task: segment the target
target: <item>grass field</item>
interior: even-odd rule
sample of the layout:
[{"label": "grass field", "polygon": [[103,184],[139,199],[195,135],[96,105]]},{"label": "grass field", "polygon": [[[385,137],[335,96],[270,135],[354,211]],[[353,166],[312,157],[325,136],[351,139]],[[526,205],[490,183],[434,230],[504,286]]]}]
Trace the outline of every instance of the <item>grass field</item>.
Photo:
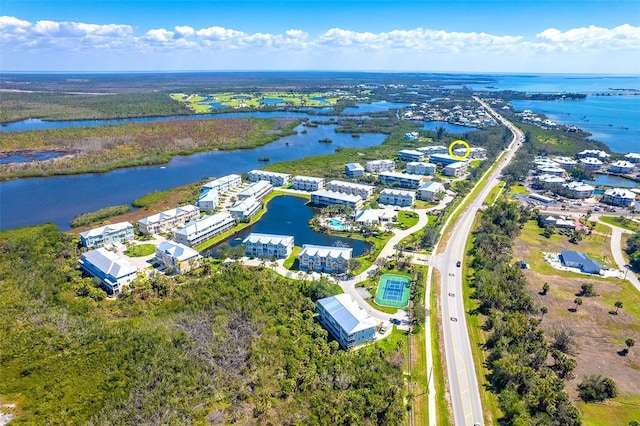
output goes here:
[{"label": "grass field", "polygon": [[133,245],[128,248],[125,252],[126,255],[130,257],[142,257],[150,255],[155,252],[155,246],[152,244],[139,244],[137,245]]},{"label": "grass field", "polygon": [[602,216],[598,219],[601,221],[633,232],[640,232],[640,223],[631,220],[624,217],[618,216]]},{"label": "grass field", "polygon": [[418,214],[414,212],[402,210],[398,212],[398,228],[405,230],[410,228],[414,226],[418,223],[419,219]]},{"label": "grass field", "polygon": [[[239,94],[230,92],[207,94],[207,98],[198,94],[175,93],[170,95],[173,100],[180,101],[190,109],[197,113],[210,113],[218,109],[232,108],[230,109],[244,108],[257,109],[263,105],[270,106],[311,107],[333,107],[342,97],[330,92],[316,92],[312,93],[269,91],[267,92],[243,93]],[[214,108],[209,103],[214,103],[223,105],[223,107]],[[266,99],[271,100],[266,103],[260,102]]]},{"label": "grass field", "polygon": [[583,416],[583,426],[609,426],[613,424],[611,420],[615,419],[615,424],[624,425],[629,425],[631,421],[635,421],[640,422],[640,398],[636,395],[621,395],[614,399],[599,404],[579,402],[576,404]]}]

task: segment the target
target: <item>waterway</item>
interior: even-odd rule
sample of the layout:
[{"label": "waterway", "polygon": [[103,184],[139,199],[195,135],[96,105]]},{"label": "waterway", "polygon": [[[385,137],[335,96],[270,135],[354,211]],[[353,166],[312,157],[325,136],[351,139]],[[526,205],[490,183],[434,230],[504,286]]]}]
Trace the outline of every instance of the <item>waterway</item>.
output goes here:
[{"label": "waterway", "polygon": [[596,174],[594,181],[585,181],[588,183],[594,185],[607,186],[612,187],[635,188],[640,187],[640,184],[632,180],[624,178],[619,176],[600,174]]},{"label": "waterway", "polygon": [[294,244],[300,246],[307,244],[349,247],[353,248],[353,256],[357,257],[371,250],[371,245],[362,240],[333,236],[317,232],[310,228],[308,224],[315,214],[319,213],[318,209],[307,206],[307,199],[291,196],[279,196],[272,199],[268,205],[268,210],[259,221],[236,234],[226,240],[232,247],[240,244],[251,232],[294,236]]},{"label": "waterway", "polygon": [[453,124],[447,122],[435,121],[424,122],[423,129],[428,130],[436,131],[438,127],[443,127],[448,133],[457,134],[462,134],[470,132],[478,131],[480,129]]},{"label": "waterway", "polygon": [[[349,148],[363,148],[381,144],[386,136],[382,134],[361,134],[359,138],[353,138],[350,133],[334,133],[335,124],[307,128],[301,125],[296,128],[298,134],[284,137],[272,143],[251,150],[217,151],[173,158],[167,165],[122,169],[102,174],[87,174],[46,178],[22,179],[0,183],[0,230],[53,222],[62,230],[68,230],[70,220],[78,214],[95,211],[107,206],[129,204],[136,198],[153,191],[167,189],[186,184],[233,173],[241,174],[265,165],[257,159],[266,156],[272,163],[297,159],[310,156],[332,154],[338,146]],[[321,138],[332,138],[333,144],[319,143]],[[301,133],[306,128],[307,134]]]}]

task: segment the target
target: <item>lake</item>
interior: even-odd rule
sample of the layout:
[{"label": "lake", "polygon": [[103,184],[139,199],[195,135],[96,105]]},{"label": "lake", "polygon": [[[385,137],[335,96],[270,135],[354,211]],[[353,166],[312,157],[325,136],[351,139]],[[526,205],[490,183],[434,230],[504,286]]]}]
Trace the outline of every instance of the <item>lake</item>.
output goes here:
[{"label": "lake", "polygon": [[365,113],[385,111],[390,109],[394,109],[405,108],[411,104],[405,103],[396,103],[385,101],[377,101],[379,102],[365,103],[360,103],[355,107],[348,107],[343,110],[343,114],[361,114]]},{"label": "lake", "polygon": [[[234,173],[239,174],[263,167],[264,163],[257,160],[261,157],[268,157],[272,163],[293,160],[310,156],[333,154],[338,146],[349,148],[361,148],[379,145],[384,141],[386,135],[362,133],[359,138],[353,138],[350,133],[335,133],[336,124],[313,127],[297,126],[297,134],[284,137],[272,143],[251,150],[216,151],[186,156],[175,157],[166,165],[122,169],[102,174],[87,174],[46,178],[21,179],[0,183],[0,229],[5,229],[53,222],[62,230],[68,230],[70,220],[78,214],[95,211],[107,206],[129,204],[135,199],[149,192],[172,188],[190,183]],[[333,143],[318,143],[322,138],[331,138]],[[306,129],[307,133],[300,133]]]},{"label": "lake", "polygon": [[640,184],[632,180],[617,176],[601,174],[596,174],[595,180],[591,181],[584,181],[593,185],[597,185],[615,187],[629,188],[633,188],[640,187]]},{"label": "lake", "polygon": [[434,121],[424,122],[423,129],[426,130],[430,130],[435,131],[439,127],[443,127],[447,133],[462,134],[470,132],[478,131],[478,128],[469,127],[453,124],[446,122]]},{"label": "lake", "polygon": [[231,246],[238,246],[251,232],[294,236],[294,245],[299,246],[306,244],[311,244],[329,246],[347,246],[353,248],[353,257],[358,257],[370,250],[371,245],[362,240],[333,236],[317,232],[310,228],[308,224],[315,214],[319,214],[319,209],[309,207],[305,198],[291,196],[279,196],[272,199],[268,205],[268,210],[259,221],[236,234],[226,240]]}]

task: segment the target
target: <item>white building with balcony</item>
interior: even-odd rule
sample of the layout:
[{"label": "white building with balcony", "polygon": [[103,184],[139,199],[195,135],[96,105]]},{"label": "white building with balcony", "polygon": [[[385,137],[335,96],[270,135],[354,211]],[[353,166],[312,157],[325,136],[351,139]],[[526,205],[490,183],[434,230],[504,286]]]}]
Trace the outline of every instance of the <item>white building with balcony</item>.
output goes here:
[{"label": "white building with balcony", "polygon": [[320,272],[332,274],[332,273],[341,274],[347,272],[349,262],[352,257],[352,248],[304,244],[301,251],[298,256],[300,270]]},{"label": "white building with balcony", "polygon": [[422,183],[424,176],[397,172],[383,172],[378,175],[379,180],[383,183],[392,186],[399,186],[405,188],[413,189],[417,189]]},{"label": "white building with balcony", "polygon": [[221,212],[210,216],[206,216],[198,220],[188,223],[183,229],[178,229],[175,233],[175,238],[176,242],[192,247],[213,238],[218,235],[235,226],[235,220],[228,212]]},{"label": "white building with balcony", "polygon": [[447,176],[451,176],[460,177],[465,175],[467,171],[468,165],[467,161],[461,161],[446,165],[443,170],[443,174]]},{"label": "white building with balcony", "polygon": [[249,222],[250,220],[262,207],[260,201],[253,197],[249,197],[235,203],[229,210],[229,213],[239,222]]},{"label": "white building with balcony", "polygon": [[436,194],[443,192],[445,189],[442,183],[438,182],[430,181],[432,182],[427,182],[417,189],[417,199],[425,201],[431,201],[435,198]]},{"label": "white building with balcony", "polygon": [[246,188],[238,192],[237,197],[240,200],[244,200],[252,197],[257,200],[261,200],[273,191],[273,186],[267,181],[261,180],[251,184]]},{"label": "white building with balcony", "polygon": [[635,164],[628,161],[622,160],[621,160],[613,162],[610,166],[609,171],[613,173],[626,174],[630,173],[635,167]]},{"label": "white building with balcony", "polygon": [[294,237],[290,236],[270,234],[251,233],[243,240],[243,244],[245,247],[245,255],[248,257],[257,257],[266,256],[278,259],[285,259],[291,255],[294,245]]},{"label": "white building with balcony", "polygon": [[298,190],[309,191],[316,191],[324,188],[325,182],[325,178],[304,176],[300,175],[293,178],[292,183],[292,189]]},{"label": "white building with balcony", "polygon": [[431,163],[419,162],[409,162],[406,166],[406,173],[411,174],[429,176],[433,176],[436,172],[436,165]]},{"label": "white building with balcony", "polygon": [[562,185],[562,194],[569,198],[580,199],[588,198],[592,197],[595,188],[591,185],[580,182],[573,181]]},{"label": "white building with balcony", "polygon": [[252,182],[256,182],[262,180],[268,181],[272,186],[277,187],[285,186],[290,182],[291,178],[290,174],[274,172],[259,170],[256,169],[249,172],[248,175],[248,180]]},{"label": "white building with balcony", "polygon": [[415,150],[405,149],[407,150],[403,150],[399,151],[397,156],[399,160],[403,161],[412,162],[416,161],[420,162],[424,160],[425,159],[425,155],[422,151]]},{"label": "white building with balcony", "polygon": [[345,174],[350,178],[355,178],[362,177],[364,174],[365,169],[358,163],[349,163],[345,165]]},{"label": "white building with balcony", "polygon": [[242,182],[241,176],[236,174],[231,174],[217,179],[207,183],[201,188],[201,193],[204,193],[214,189],[218,191],[219,194],[223,194],[241,186]]},{"label": "white building with balcony", "polygon": [[326,190],[319,190],[311,193],[311,203],[319,206],[342,205],[350,207],[355,211],[362,207],[363,201],[361,196]]},{"label": "white building with balcony", "polygon": [[186,273],[199,266],[199,261],[200,256],[197,251],[183,244],[168,240],[162,242],[156,247],[155,256],[156,260],[165,266],[165,268],[172,270],[179,274]]},{"label": "white building with balcony", "polygon": [[122,243],[127,240],[130,240],[134,238],[134,227],[128,222],[121,222],[119,223],[111,224],[85,231],[80,233],[81,242],[83,246],[92,249],[101,247],[117,243]]},{"label": "white building with balcony", "polygon": [[119,258],[115,253],[109,251],[104,248],[100,248],[83,253],[79,261],[80,267],[88,274],[93,277],[97,277],[108,294],[113,295],[119,293],[122,286],[130,284],[137,276],[137,269],[130,264],[127,260]]},{"label": "white building with balcony", "polygon": [[142,219],[138,220],[137,225],[140,232],[147,235],[169,232],[176,228],[182,227],[187,223],[198,218],[200,214],[200,210],[198,207],[191,205],[185,205],[174,209],[170,209],[163,212],[152,215]]},{"label": "white building with balcony", "polygon": [[426,155],[424,157],[428,157],[433,154],[447,154],[448,152],[448,147],[444,146],[423,146],[425,147],[420,147],[415,150],[419,151]]},{"label": "white building with balcony", "polygon": [[217,189],[212,189],[208,191],[201,193],[196,204],[199,208],[199,210],[205,212],[214,211],[217,207],[219,203],[219,193]]},{"label": "white building with balcony", "polygon": [[364,200],[372,196],[375,190],[375,186],[368,185],[342,181],[338,180],[332,180],[326,184],[326,189],[330,191],[338,192],[348,194],[360,196]]},{"label": "white building with balcony", "polygon": [[395,162],[391,160],[385,159],[380,160],[375,160],[369,161],[365,163],[365,171],[372,173],[379,173],[385,171],[395,171]]},{"label": "white building with balcony", "polygon": [[636,194],[628,189],[620,188],[613,188],[605,191],[601,201],[604,203],[615,206],[620,206],[629,207],[634,205]]},{"label": "white building with balcony", "polygon": [[597,171],[601,169],[603,165],[602,161],[596,158],[590,157],[584,157],[586,158],[581,158],[579,161],[579,165],[588,171]]},{"label": "white building with balcony", "polygon": [[388,189],[388,188],[381,191],[379,199],[379,203],[386,205],[391,205],[403,207],[407,207],[413,205],[415,200],[416,193],[412,191],[399,190],[395,189]]}]

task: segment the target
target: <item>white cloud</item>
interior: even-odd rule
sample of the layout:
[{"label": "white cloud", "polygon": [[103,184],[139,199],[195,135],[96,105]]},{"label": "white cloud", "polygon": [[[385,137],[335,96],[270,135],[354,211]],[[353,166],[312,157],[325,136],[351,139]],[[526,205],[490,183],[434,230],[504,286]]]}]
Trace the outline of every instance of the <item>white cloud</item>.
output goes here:
[{"label": "white cloud", "polygon": [[174,37],[174,32],[163,29],[154,29],[147,31],[145,37],[148,41],[160,43],[166,43],[172,41]]},{"label": "white cloud", "polygon": [[183,37],[187,37],[191,36],[195,34],[195,31],[192,27],[188,26],[176,26],[175,29],[176,33]]},{"label": "white cloud", "polygon": [[550,28],[536,35],[536,38],[562,47],[585,48],[600,48],[613,49],[640,48],[640,27],[635,27],[625,24],[611,29],[593,26],[571,29],[564,32],[554,28]]},{"label": "white cloud", "polygon": [[18,19],[18,18],[7,16],[0,16],[0,29],[10,27],[27,28],[31,26],[31,23],[27,21]]}]

